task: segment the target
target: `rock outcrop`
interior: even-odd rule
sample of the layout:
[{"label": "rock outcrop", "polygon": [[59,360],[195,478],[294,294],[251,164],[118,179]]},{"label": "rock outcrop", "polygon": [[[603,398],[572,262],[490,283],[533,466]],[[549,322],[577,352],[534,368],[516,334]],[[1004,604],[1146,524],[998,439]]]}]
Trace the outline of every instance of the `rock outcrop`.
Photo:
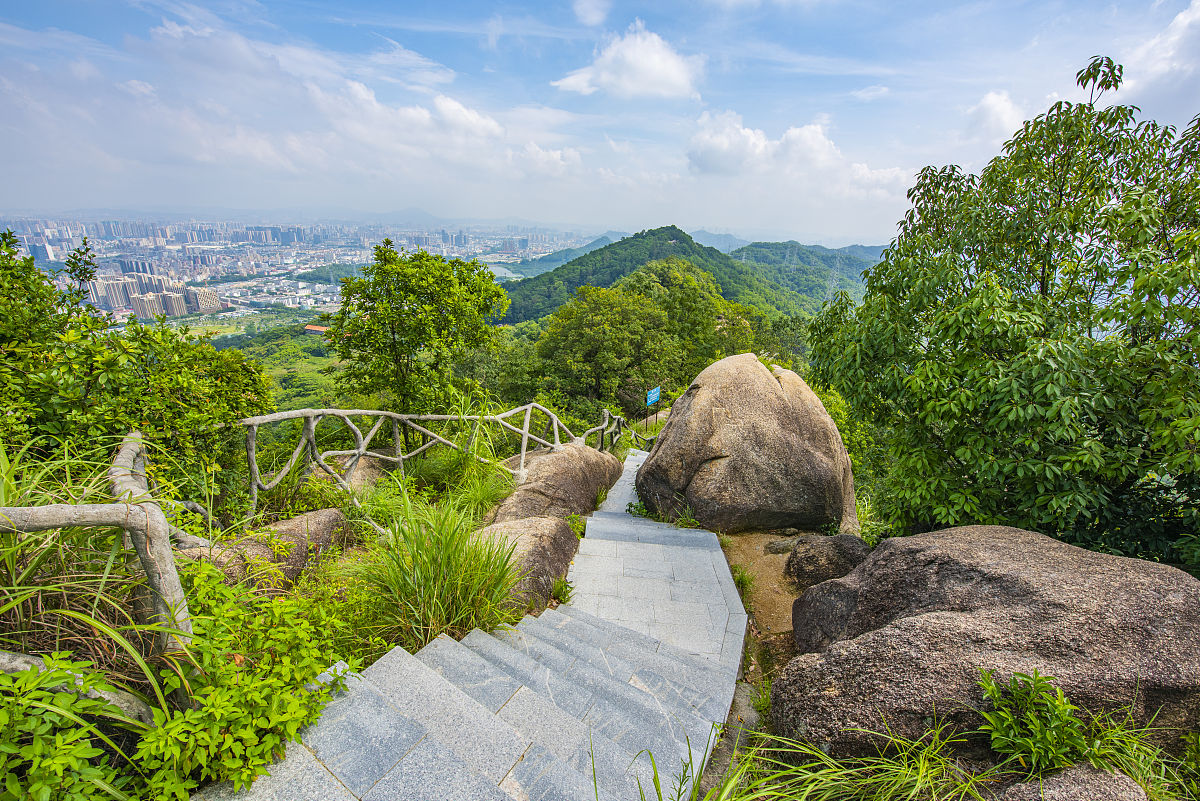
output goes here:
[{"label": "rock outcrop", "polygon": [[514,592],[513,599],[526,608],[543,608],[549,600],[554,579],[565,575],[578,547],[578,538],[564,519],[553,517],[535,517],[492,524],[481,530],[480,536],[501,541],[514,547],[513,562],[521,578]]},{"label": "rock outcrop", "polygon": [[872,549],[860,537],[845,534],[831,536],[821,535],[798,536],[790,552],[784,570],[786,576],[795,583],[801,592],[812,586],[825,581],[845,576],[870,555]]},{"label": "rock outcrop", "polygon": [[312,558],[338,541],[346,522],[344,514],[336,507],[314,511],[274,523],[232,542],[217,543],[210,547],[184,549],[177,552],[188,558],[209,561],[221,568],[229,581],[237,582],[249,579],[264,587],[288,586],[297,579]]},{"label": "rock outcrop", "polygon": [[[620,476],[622,467],[620,461],[610,454],[573,442],[557,450],[538,450],[526,454],[526,480],[491,513],[489,522],[503,522],[542,517],[566,517],[572,514],[584,514],[594,510],[599,492],[610,488]],[[516,457],[504,463],[515,470],[518,462]]]},{"label": "rock outcrop", "polygon": [[844,533],[858,532],[851,465],[838,431],[816,394],[795,373],[778,367],[769,370],[751,353],[723,359],[702,371],[672,407],[671,415],[637,476],[638,495],[650,510],[673,518],[688,512],[706,528],[727,532],[796,528],[815,529],[835,524]]},{"label": "rock outcrop", "polygon": [[[992,669],[1003,682],[1015,672],[1051,675],[1076,706],[1095,711],[1130,706],[1135,723],[1163,729],[1194,729],[1200,726],[1200,580],[1163,564],[1091,552],[1032,532],[1007,527],[972,526],[883,541],[850,575],[809,588],[794,605],[793,626],[799,652],[772,685],[773,729],[780,735],[806,738],[839,755],[873,752],[873,737],[858,730],[879,731],[886,725],[896,734],[915,738],[927,730],[933,716],[960,732],[977,728],[982,721],[974,710],[984,702],[977,684],[980,669]],[[1175,747],[1178,739],[1164,733],[1163,745]]]}]

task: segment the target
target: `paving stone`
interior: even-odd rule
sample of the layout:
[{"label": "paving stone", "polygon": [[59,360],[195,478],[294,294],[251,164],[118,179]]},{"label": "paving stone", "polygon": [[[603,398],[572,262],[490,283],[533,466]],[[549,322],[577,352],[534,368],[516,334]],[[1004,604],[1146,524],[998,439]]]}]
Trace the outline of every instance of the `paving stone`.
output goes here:
[{"label": "paving stone", "polygon": [[582,719],[592,704],[592,693],[588,690],[565,681],[552,671],[529,656],[516,650],[492,636],[475,629],[460,642],[525,685],[544,696],[576,718]]},{"label": "paving stone", "polygon": [[364,674],[402,714],[414,718],[426,726],[431,736],[455,752],[461,760],[482,776],[498,783],[527,749],[529,742],[486,708],[468,696],[433,670],[400,648],[395,648],[367,669]]},{"label": "paving stone", "polygon": [[492,712],[497,712],[522,686],[518,681],[489,663],[480,656],[453,639],[443,634],[427,645],[415,657],[436,671],[451,683]]},{"label": "paving stone", "polygon": [[260,777],[248,788],[235,792],[231,782],[222,782],[211,785],[191,795],[192,801],[358,801],[356,797],[321,764],[308,749],[299,743],[293,742],[288,744],[285,758],[268,767],[269,773]]},{"label": "paving stone", "polygon": [[512,798],[524,801],[578,801],[589,798],[605,801],[617,801],[613,795],[593,782],[590,776],[586,777],[569,767],[541,746],[533,745],[499,785]]},{"label": "paving stone", "polygon": [[368,681],[359,676],[352,675],[347,678],[347,691],[332,700],[325,708],[319,721],[303,731],[302,740],[325,767],[331,772],[356,796],[362,796],[427,734],[425,727],[410,718],[404,716]]},{"label": "paving stone", "polygon": [[512,797],[498,787],[498,781],[491,781],[474,772],[457,754],[444,744],[428,737],[423,740],[363,797],[362,801],[513,801]]},{"label": "paving stone", "polygon": [[494,632],[493,636],[519,652],[524,654],[554,671],[561,674],[570,668],[576,661],[576,657],[558,650],[547,643],[529,635],[520,629]]}]

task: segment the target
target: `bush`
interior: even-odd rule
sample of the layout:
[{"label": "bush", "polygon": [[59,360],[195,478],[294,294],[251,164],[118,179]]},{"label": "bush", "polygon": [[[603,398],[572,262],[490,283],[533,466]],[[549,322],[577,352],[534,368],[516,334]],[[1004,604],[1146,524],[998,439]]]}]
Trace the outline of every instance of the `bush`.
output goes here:
[{"label": "bush", "polygon": [[1008,685],[1004,687],[994,679],[992,672],[985,670],[979,683],[993,709],[981,713],[986,720],[981,729],[990,735],[991,748],[998,753],[1015,759],[1032,774],[1036,775],[1073,764],[1084,756],[1089,746],[1083,722],[1075,714],[1079,709],[1069,703],[1062,691],[1052,685],[1052,678],[1041,676],[1035,669],[1031,675],[1017,673],[1012,676]]},{"label": "bush", "polygon": [[89,662],[70,661],[67,653],[59,652],[42,658],[43,668],[32,667],[17,673],[0,673],[0,791],[0,801],[49,801],[80,801],[113,798],[108,788],[121,792],[131,784],[131,778],[121,775],[120,766],[113,765],[101,744],[109,745],[113,751],[119,751],[114,742],[101,732],[95,722],[120,715],[118,711],[104,700],[87,697],[88,692],[113,690]]},{"label": "bush", "polygon": [[185,690],[191,699],[187,707],[168,714],[155,710],[156,728],[145,733],[135,754],[140,764],[150,772],[150,785],[157,798],[174,797],[186,801],[189,790],[203,780],[231,780],[237,788],[247,785],[264,772],[267,765],[282,756],[287,742],[298,740],[301,728],[315,721],[335,690],[345,687],[340,676],[322,684],[314,680],[338,658],[325,645],[327,628],[341,625],[293,597],[261,598],[240,585],[226,586],[222,572],[204,562],[183,572],[193,618],[194,639],[178,672],[165,675],[165,688]]}]

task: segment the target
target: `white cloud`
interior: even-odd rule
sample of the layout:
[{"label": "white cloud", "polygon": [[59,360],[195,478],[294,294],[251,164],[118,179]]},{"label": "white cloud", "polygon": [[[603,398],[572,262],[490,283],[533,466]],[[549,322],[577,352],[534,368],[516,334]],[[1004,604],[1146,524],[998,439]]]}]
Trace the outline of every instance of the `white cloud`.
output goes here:
[{"label": "white cloud", "polygon": [[874,169],[863,163],[853,162],[844,155],[828,135],[826,119],[821,119],[806,125],[788,128],[778,139],[770,139],[763,130],[745,127],[740,115],[728,110],[718,114],[704,112],[700,117],[687,154],[691,171],[698,175],[746,176],[751,175],[781,178],[796,185],[831,195],[891,197],[902,193],[908,182],[909,174],[900,168]]},{"label": "white cloud", "polygon": [[890,91],[889,87],[882,85],[872,85],[867,87],[849,92],[852,96],[862,101],[867,102],[873,101],[881,98],[887,95]]},{"label": "white cloud", "polygon": [[992,143],[997,143],[1006,140],[1021,127],[1026,117],[1025,112],[1012,100],[1007,91],[989,91],[974,105],[966,110],[969,122],[968,138],[977,139]]},{"label": "white cloud", "polygon": [[603,24],[611,8],[611,0],[573,0],[573,9],[580,22],[586,25],[595,26]]},{"label": "white cloud", "polygon": [[702,74],[704,62],[703,56],[682,56],[657,34],[646,30],[644,24],[638,19],[624,35],[610,40],[596,56],[591,65],[574,71],[551,84],[563,90],[588,95],[601,91],[623,98],[644,97],[673,98],[699,98],[696,84]]},{"label": "white cloud", "polygon": [[550,149],[541,147],[535,143],[529,141],[521,150],[508,150],[508,161],[524,173],[542,177],[560,177],[582,166],[582,159],[578,150],[571,148]]},{"label": "white cloud", "polygon": [[[1197,114],[1196,98],[1200,96],[1200,0],[1193,0],[1188,7],[1176,15],[1165,29],[1134,49],[1123,59],[1125,64],[1125,81],[1120,94],[1120,102],[1135,102],[1151,112],[1150,116],[1156,116],[1159,109],[1173,111],[1184,109],[1186,114]],[[1186,123],[1188,119],[1177,117],[1168,121],[1180,124]]]}]

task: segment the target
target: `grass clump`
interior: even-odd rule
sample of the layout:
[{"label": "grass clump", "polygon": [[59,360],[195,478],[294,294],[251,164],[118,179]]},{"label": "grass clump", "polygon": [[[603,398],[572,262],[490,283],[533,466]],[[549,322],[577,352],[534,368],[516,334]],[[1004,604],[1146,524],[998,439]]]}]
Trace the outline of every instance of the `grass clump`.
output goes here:
[{"label": "grass clump", "polygon": [[401,513],[369,547],[366,558],[346,566],[346,572],[369,588],[378,628],[372,633],[414,652],[444,632],[459,639],[474,628],[489,630],[517,621],[522,611],[510,598],[518,578],[512,561],[513,546],[479,536],[473,514],[450,500],[432,503],[401,489]]},{"label": "grass clump", "polygon": [[553,581],[551,591],[551,597],[559,603],[564,604],[569,603],[574,593],[574,585],[564,577],[556,577]]},{"label": "grass clump", "polygon": [[735,564],[730,564],[732,578],[737,589],[744,601],[748,601],[749,597],[753,591],[755,578],[753,574],[741,565]]}]

